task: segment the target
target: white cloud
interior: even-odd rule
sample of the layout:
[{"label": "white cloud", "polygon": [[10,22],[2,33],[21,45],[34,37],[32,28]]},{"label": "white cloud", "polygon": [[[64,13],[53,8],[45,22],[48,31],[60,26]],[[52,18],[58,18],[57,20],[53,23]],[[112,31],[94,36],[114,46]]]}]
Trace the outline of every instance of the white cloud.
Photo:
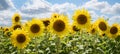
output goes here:
[{"label": "white cloud", "polygon": [[53,12],[56,12],[62,14],[68,14],[68,12],[75,9],[76,7],[77,6],[71,3],[55,4],[52,4],[44,0],[39,0],[33,1],[35,0],[31,0],[27,2],[21,7],[20,11],[21,13],[24,17],[29,17],[27,18],[32,17],[38,17],[39,18],[50,17]]},{"label": "white cloud", "polygon": [[81,6],[88,9],[100,10],[110,6],[108,3],[109,2],[104,1],[100,2],[97,0],[91,0],[87,2],[83,5]]},{"label": "white cloud", "polygon": [[46,12],[49,12],[50,10],[50,6],[52,5],[44,0],[39,0],[33,1],[35,0],[29,0],[29,1],[25,3],[22,7],[20,11],[24,12],[22,13],[33,14],[38,14]]},{"label": "white cloud", "polygon": [[4,26],[7,25],[11,25],[11,18],[13,14],[16,10],[14,9],[16,9],[13,3],[12,4],[12,0],[1,0],[0,3],[0,25]]},{"label": "white cloud", "polygon": [[116,14],[119,15],[120,15],[120,3],[115,3],[114,5],[110,5],[107,1],[103,1],[99,2],[98,0],[93,0],[86,2],[83,6],[82,4],[82,9],[84,7],[85,8],[95,10],[99,10],[101,12],[99,13],[108,14],[115,14],[116,16]]},{"label": "white cloud", "polygon": [[11,8],[15,9],[15,8],[11,0],[1,0],[0,3],[0,10],[5,10]]},{"label": "white cloud", "polygon": [[120,25],[120,16],[114,16],[110,18],[108,22],[109,22],[110,26],[111,25],[114,23],[119,23]]},{"label": "white cloud", "polygon": [[93,22],[98,19],[98,16],[95,11],[89,11],[89,12],[91,16],[92,22]]},{"label": "white cloud", "polygon": [[71,3],[65,3],[61,4],[56,4],[51,7],[51,10],[54,12],[63,13],[67,11],[76,9],[76,5]]},{"label": "white cloud", "polygon": [[120,15],[120,3],[115,3],[115,4],[111,6],[101,10],[102,13],[107,14],[112,14],[117,15],[115,14]]},{"label": "white cloud", "polygon": [[11,22],[12,15],[15,13],[10,9],[6,10],[0,11],[1,12],[0,15],[0,25],[4,26],[8,24],[9,25],[11,25],[10,21]]}]

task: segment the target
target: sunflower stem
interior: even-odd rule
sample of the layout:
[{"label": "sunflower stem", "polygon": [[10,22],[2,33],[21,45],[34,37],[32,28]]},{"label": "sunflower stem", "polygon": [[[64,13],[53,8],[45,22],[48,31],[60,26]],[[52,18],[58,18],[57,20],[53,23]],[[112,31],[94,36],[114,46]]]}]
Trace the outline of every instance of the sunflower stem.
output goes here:
[{"label": "sunflower stem", "polygon": [[18,53],[16,54],[24,54],[22,51],[22,49],[18,49]]},{"label": "sunflower stem", "polygon": [[37,41],[37,37],[35,37],[35,51],[36,49],[35,54],[38,54],[38,50],[37,45],[38,44]]},{"label": "sunflower stem", "polygon": [[61,53],[59,52],[60,48],[60,39],[61,38],[57,37],[56,44],[56,50],[57,48],[56,54],[57,54]]}]

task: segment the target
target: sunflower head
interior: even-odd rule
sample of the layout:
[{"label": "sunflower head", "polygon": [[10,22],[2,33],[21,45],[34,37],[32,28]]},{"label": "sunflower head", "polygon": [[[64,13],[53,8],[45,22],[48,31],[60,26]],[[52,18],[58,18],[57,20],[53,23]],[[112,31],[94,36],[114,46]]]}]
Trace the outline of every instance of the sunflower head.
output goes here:
[{"label": "sunflower head", "polygon": [[30,20],[28,25],[27,29],[28,27],[28,32],[29,32],[31,36],[38,36],[42,34],[44,30],[45,27],[44,26],[43,22],[38,19],[33,19],[31,22]]},{"label": "sunflower head", "polygon": [[54,34],[58,35],[63,36],[67,34],[69,29],[67,28],[69,28],[68,19],[64,16],[62,15],[57,18],[50,21],[51,22],[49,28],[50,32],[53,34]]},{"label": "sunflower head", "polygon": [[53,13],[51,17],[52,18],[58,18],[59,16],[59,14],[57,13]]},{"label": "sunflower head", "polygon": [[97,28],[95,24],[94,23],[90,26],[89,33],[93,34],[97,34]]},{"label": "sunflower head", "polygon": [[100,33],[101,38],[102,37],[106,36],[106,33]]},{"label": "sunflower head", "polygon": [[9,31],[9,29],[10,28],[6,27],[5,26],[4,31]]},{"label": "sunflower head", "polygon": [[20,24],[13,24],[12,26],[12,30],[21,29],[22,29],[22,25]]},{"label": "sunflower head", "polygon": [[100,35],[100,33],[106,33],[108,30],[108,26],[109,26],[106,20],[103,19],[105,18],[99,18],[95,23],[97,27],[97,29]]},{"label": "sunflower head", "polygon": [[11,35],[11,31],[7,31],[3,33],[5,34],[3,35],[10,37]]},{"label": "sunflower head", "polygon": [[120,28],[119,24],[113,24],[110,28],[108,32],[108,37],[112,38],[116,38],[119,34],[120,36]]},{"label": "sunflower head", "polygon": [[17,29],[13,31],[11,36],[9,37],[11,37],[11,41],[15,48],[16,47],[19,49],[23,49],[25,47],[27,47],[25,46],[29,43],[30,39],[27,32],[26,31],[22,29],[23,30]]},{"label": "sunflower head", "polygon": [[79,29],[73,24],[70,26],[70,33],[73,34],[81,30]]},{"label": "sunflower head", "polygon": [[72,27],[73,31],[77,31],[76,32],[81,30],[79,29],[75,26]]},{"label": "sunflower head", "polygon": [[48,18],[44,18],[46,19],[42,19],[42,21],[45,27],[49,27],[48,26],[50,23],[50,19]]},{"label": "sunflower head", "polygon": [[88,11],[84,9],[80,10],[76,10],[73,16],[74,23],[75,23],[78,28],[82,29],[85,28],[83,29],[88,29],[90,25],[90,21],[91,17]]},{"label": "sunflower head", "polygon": [[0,27],[0,30],[3,30],[3,27]]},{"label": "sunflower head", "polygon": [[16,13],[15,13],[12,18],[12,22],[15,23],[19,23],[21,18],[20,14]]}]

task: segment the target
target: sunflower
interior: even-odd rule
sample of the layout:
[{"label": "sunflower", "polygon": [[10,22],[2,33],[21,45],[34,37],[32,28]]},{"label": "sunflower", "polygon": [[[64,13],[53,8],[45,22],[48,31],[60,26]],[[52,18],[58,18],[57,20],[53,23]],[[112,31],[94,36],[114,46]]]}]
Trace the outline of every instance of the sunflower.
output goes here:
[{"label": "sunflower", "polygon": [[11,31],[6,31],[5,30],[4,35],[10,37],[11,35]]},{"label": "sunflower", "polygon": [[9,29],[10,28],[6,27],[5,26],[4,31],[9,31]]},{"label": "sunflower", "polygon": [[119,34],[120,36],[120,28],[119,24],[113,24],[110,28],[108,32],[108,37],[112,38],[116,38]]},{"label": "sunflower", "polygon": [[12,30],[21,29],[22,29],[22,25],[20,24],[12,24],[12,28],[11,26]]},{"label": "sunflower", "polygon": [[42,21],[45,27],[49,27],[48,26],[50,23],[50,19],[49,18],[45,18],[43,19],[42,20]]},{"label": "sunflower", "polygon": [[89,31],[88,32],[94,35],[95,34],[97,34],[97,28],[95,24],[93,23],[90,27]]},{"label": "sunflower", "polygon": [[99,18],[95,23],[97,27],[97,29],[100,35],[104,34],[105,33],[106,34],[108,30],[109,27],[107,26],[109,26],[107,21],[105,20],[103,19],[105,18]]},{"label": "sunflower", "polygon": [[3,27],[0,26],[0,31],[3,30]]},{"label": "sunflower", "polygon": [[73,18],[75,25],[80,29],[84,29],[82,28],[88,29],[90,25],[90,21],[91,17],[88,11],[84,9],[80,10],[76,10],[73,16]]},{"label": "sunflower", "polygon": [[19,15],[21,14],[15,13],[12,17],[12,22],[15,23],[20,23],[21,16]]},{"label": "sunflower", "polygon": [[44,27],[45,29],[43,22],[41,20],[37,19],[31,19],[33,20],[28,22],[28,27],[27,28],[29,29],[27,29],[31,37],[32,36],[37,36],[41,35],[44,31]]},{"label": "sunflower", "polygon": [[17,49],[22,49],[26,47],[26,46],[30,41],[30,39],[27,32],[25,30],[21,29],[17,29],[13,31],[11,36],[10,36],[12,44],[15,45],[13,46],[19,48]]},{"label": "sunflower", "polygon": [[72,24],[70,28],[71,33],[73,33],[73,34],[81,30],[79,29],[73,24]]},{"label": "sunflower", "polygon": [[59,16],[59,14],[57,13],[53,13],[51,17],[52,18],[58,18]]},{"label": "sunflower", "polygon": [[69,30],[68,18],[64,17],[66,16],[60,15],[62,16],[57,17],[59,18],[51,19],[50,23],[51,21],[49,28],[49,29],[51,33],[59,36],[59,37],[63,37],[63,36],[68,34]]}]

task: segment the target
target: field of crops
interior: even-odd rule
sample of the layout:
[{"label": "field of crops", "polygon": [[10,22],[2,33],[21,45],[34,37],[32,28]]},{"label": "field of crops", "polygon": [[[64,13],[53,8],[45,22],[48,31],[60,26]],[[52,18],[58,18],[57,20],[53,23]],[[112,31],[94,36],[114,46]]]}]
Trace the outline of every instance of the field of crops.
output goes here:
[{"label": "field of crops", "polygon": [[3,54],[119,54],[120,52],[120,25],[116,23],[110,26],[107,21],[104,17],[99,17],[96,21],[92,23],[91,20],[91,16],[89,12],[85,9],[84,8],[82,9],[75,10],[72,18],[73,22],[69,22],[68,17],[67,15],[55,13],[52,14],[51,17],[47,18],[37,19],[38,18],[33,18],[33,19],[28,21],[25,23],[21,23],[22,16],[18,13],[16,13],[11,17],[12,23],[12,25],[10,26],[2,27],[1,25],[0,30],[0,53]]}]

